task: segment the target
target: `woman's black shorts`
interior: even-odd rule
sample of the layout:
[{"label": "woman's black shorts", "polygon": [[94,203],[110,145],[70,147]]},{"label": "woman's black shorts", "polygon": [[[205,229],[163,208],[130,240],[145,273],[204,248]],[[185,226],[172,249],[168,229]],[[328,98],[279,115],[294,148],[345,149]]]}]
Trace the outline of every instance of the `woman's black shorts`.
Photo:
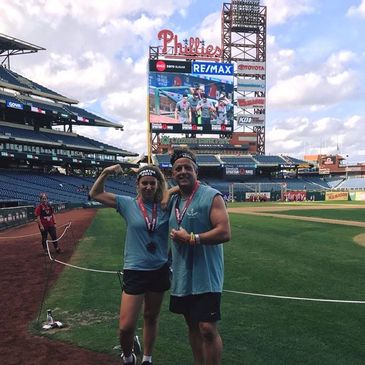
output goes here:
[{"label": "woman's black shorts", "polygon": [[134,295],[143,294],[147,292],[164,292],[170,288],[170,270],[168,264],[164,264],[160,269],[148,271],[142,270],[123,270],[123,291],[128,294]]}]

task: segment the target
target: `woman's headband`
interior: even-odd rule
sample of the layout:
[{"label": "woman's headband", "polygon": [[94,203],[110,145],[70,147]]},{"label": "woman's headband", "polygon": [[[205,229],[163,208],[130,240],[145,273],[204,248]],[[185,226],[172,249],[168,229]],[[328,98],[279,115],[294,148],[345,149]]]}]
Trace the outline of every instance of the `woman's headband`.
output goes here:
[{"label": "woman's headband", "polygon": [[158,179],[158,175],[156,171],[151,169],[145,169],[141,171],[140,171],[137,176],[137,181],[139,181],[141,177],[147,176],[151,176],[156,178],[157,179]]},{"label": "woman's headband", "polygon": [[187,158],[189,159],[196,164],[196,159],[194,155],[194,154],[189,151],[185,151],[177,150],[176,152],[175,150],[171,157],[170,161],[171,165],[175,165],[174,164],[178,159],[183,158]]}]

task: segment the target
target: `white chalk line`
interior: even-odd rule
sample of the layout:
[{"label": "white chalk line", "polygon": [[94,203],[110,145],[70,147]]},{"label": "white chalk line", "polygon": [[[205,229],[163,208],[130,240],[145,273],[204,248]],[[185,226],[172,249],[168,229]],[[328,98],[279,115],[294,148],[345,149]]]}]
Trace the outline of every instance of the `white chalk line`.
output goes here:
[{"label": "white chalk line", "polygon": [[328,299],[314,298],[298,297],[284,296],[265,294],[246,292],[237,291],[229,290],[222,290],[225,292],[242,295],[251,296],[265,297],[279,299],[295,300],[302,301],[323,302],[339,303],[356,304],[365,304],[365,301],[348,300]]},{"label": "white chalk line", "polygon": [[[39,232],[35,233],[21,236],[0,236],[0,240],[3,239],[16,239],[25,238],[38,235],[41,233]],[[70,224],[70,222],[63,225],[57,227],[60,228],[61,228],[66,226]]]},{"label": "white chalk line", "polygon": [[48,255],[50,260],[66,266],[85,271],[89,271],[94,272],[112,274],[117,274],[120,272],[118,271],[114,271],[102,270],[85,268],[80,266],[70,264],[56,259],[52,257],[49,247],[49,243],[52,243],[57,242],[62,239],[62,238],[70,227],[72,222],[70,222],[66,227],[64,231],[60,237],[55,240],[46,240],[47,249]]}]

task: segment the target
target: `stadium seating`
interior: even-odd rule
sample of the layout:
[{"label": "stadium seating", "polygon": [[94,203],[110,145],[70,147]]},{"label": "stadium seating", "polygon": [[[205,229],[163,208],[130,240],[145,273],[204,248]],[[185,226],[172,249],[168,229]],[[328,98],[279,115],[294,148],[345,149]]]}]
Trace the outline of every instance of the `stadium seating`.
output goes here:
[{"label": "stadium seating", "polygon": [[200,166],[220,166],[221,164],[221,163],[216,155],[206,155],[198,154],[197,156],[196,154],[197,164]]},{"label": "stadium seating", "polygon": [[348,190],[355,189],[353,190],[360,189],[365,189],[365,178],[349,178],[345,180],[344,180],[341,184],[337,185],[337,188],[344,189],[350,189]]},{"label": "stadium seating", "polygon": [[34,131],[32,127],[24,126],[11,127],[6,125],[0,125],[0,135],[6,135],[6,136],[24,140],[30,140],[40,142],[46,142],[50,144],[55,142],[55,141],[49,138],[48,137],[48,136],[38,132]]},{"label": "stadium seating", "polygon": [[[35,204],[39,199],[39,193],[43,192],[47,192],[50,200],[55,203],[66,203],[81,204],[88,201],[88,192],[96,178],[60,175],[49,175],[27,171],[19,171],[1,170],[0,177],[0,200],[4,201],[13,200],[23,201],[29,204]],[[108,179],[105,185],[106,190],[120,195],[136,196],[135,178],[131,177],[116,177]]]},{"label": "stadium seating", "polygon": [[80,149],[95,150],[96,146],[89,143],[88,143],[86,139],[80,138],[78,135],[69,133],[59,133],[52,131],[46,131],[45,129],[42,129],[40,134],[44,135],[49,139],[67,146],[74,146],[80,148]]},{"label": "stadium seating", "polygon": [[271,155],[256,155],[252,157],[256,162],[257,160],[257,164],[264,165],[270,165],[287,164],[287,161],[283,158],[281,156]]},{"label": "stadium seating", "polygon": [[257,163],[253,158],[251,155],[244,155],[242,156],[221,156],[221,158],[222,162],[226,164],[233,165],[248,166],[255,167]]}]

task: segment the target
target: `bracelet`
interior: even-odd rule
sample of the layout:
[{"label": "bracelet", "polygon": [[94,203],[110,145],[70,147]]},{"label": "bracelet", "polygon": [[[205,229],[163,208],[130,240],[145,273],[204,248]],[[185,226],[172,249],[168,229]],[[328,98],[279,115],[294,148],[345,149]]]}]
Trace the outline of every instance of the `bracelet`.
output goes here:
[{"label": "bracelet", "polygon": [[201,235],[197,234],[195,236],[195,244],[199,245],[200,243],[201,245],[201,241],[200,236]]},{"label": "bracelet", "polygon": [[189,243],[190,245],[194,245],[196,242],[196,238],[194,237],[196,237],[194,233],[192,231],[190,234],[190,238]]}]

